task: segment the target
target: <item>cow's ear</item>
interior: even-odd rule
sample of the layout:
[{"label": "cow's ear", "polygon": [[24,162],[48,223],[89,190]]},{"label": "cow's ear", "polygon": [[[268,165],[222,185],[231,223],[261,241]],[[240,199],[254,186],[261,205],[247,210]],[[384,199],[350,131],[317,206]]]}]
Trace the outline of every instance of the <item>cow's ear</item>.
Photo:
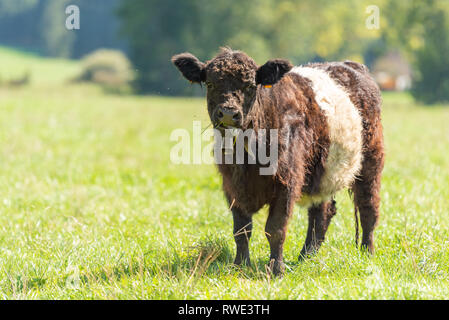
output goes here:
[{"label": "cow's ear", "polygon": [[203,63],[197,58],[193,55],[189,53],[184,53],[173,56],[171,60],[173,64],[177,67],[184,77],[190,81],[199,83],[204,82],[206,77],[205,70],[205,64]]},{"label": "cow's ear", "polygon": [[283,77],[285,73],[289,72],[294,66],[287,60],[281,59],[274,59],[267,61],[263,66],[259,67],[256,73],[256,84],[268,85],[272,85],[279,81]]}]

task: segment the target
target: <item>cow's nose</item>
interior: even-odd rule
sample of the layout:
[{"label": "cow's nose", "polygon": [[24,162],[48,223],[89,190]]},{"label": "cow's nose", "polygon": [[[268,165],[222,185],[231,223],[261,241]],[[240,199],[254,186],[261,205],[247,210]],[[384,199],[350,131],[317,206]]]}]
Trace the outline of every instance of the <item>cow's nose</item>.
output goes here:
[{"label": "cow's nose", "polygon": [[239,123],[240,119],[240,114],[238,111],[230,109],[224,108],[220,108],[217,112],[217,122],[225,126],[235,126]]}]

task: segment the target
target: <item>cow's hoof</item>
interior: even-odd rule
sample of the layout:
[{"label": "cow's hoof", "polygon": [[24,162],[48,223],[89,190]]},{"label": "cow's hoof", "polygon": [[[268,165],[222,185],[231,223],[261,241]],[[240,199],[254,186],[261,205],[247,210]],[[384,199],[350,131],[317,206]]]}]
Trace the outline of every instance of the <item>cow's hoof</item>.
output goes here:
[{"label": "cow's hoof", "polygon": [[268,271],[277,277],[281,277],[284,275],[285,271],[285,264],[281,261],[273,259],[272,259],[267,267]]},{"label": "cow's hoof", "polygon": [[250,258],[238,259],[237,257],[234,261],[234,265],[239,267],[244,266],[251,267],[251,263]]},{"label": "cow's hoof", "polygon": [[307,247],[303,247],[298,258],[298,260],[299,262],[304,261],[304,260],[313,256],[317,253],[318,249],[319,248]]},{"label": "cow's hoof", "polygon": [[367,253],[371,255],[373,255],[375,250],[374,249],[374,245],[371,243],[362,243],[361,248],[360,246],[361,251]]}]

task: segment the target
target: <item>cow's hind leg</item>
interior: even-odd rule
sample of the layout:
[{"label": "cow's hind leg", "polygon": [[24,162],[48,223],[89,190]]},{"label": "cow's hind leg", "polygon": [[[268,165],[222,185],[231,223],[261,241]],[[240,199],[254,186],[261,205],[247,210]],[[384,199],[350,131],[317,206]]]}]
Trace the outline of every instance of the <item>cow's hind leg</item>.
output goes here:
[{"label": "cow's hind leg", "polygon": [[383,146],[380,142],[376,148],[371,148],[371,151],[365,153],[361,172],[359,176],[356,180],[352,188],[354,195],[354,203],[360,214],[360,220],[363,232],[361,249],[373,253],[374,251],[374,230],[378,222],[379,216],[380,192],[381,178],[384,162],[384,155]]},{"label": "cow's hind leg", "polygon": [[308,256],[316,253],[319,249],[325,238],[325,234],[332,218],[336,213],[336,204],[335,200],[330,200],[332,201],[323,202],[319,204],[315,204],[308,209],[309,222],[307,234],[305,243],[300,253],[299,260],[301,260]]}]

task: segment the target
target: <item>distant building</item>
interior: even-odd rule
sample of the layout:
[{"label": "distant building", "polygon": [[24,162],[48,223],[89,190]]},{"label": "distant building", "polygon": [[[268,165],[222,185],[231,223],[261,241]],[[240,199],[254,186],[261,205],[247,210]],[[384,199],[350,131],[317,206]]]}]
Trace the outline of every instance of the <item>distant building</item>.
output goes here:
[{"label": "distant building", "polygon": [[382,90],[397,91],[403,91],[409,89],[411,86],[412,75],[411,68],[408,62],[401,56],[399,52],[395,51],[391,51],[386,54],[378,59],[374,64],[372,70],[373,75],[376,81]]}]

